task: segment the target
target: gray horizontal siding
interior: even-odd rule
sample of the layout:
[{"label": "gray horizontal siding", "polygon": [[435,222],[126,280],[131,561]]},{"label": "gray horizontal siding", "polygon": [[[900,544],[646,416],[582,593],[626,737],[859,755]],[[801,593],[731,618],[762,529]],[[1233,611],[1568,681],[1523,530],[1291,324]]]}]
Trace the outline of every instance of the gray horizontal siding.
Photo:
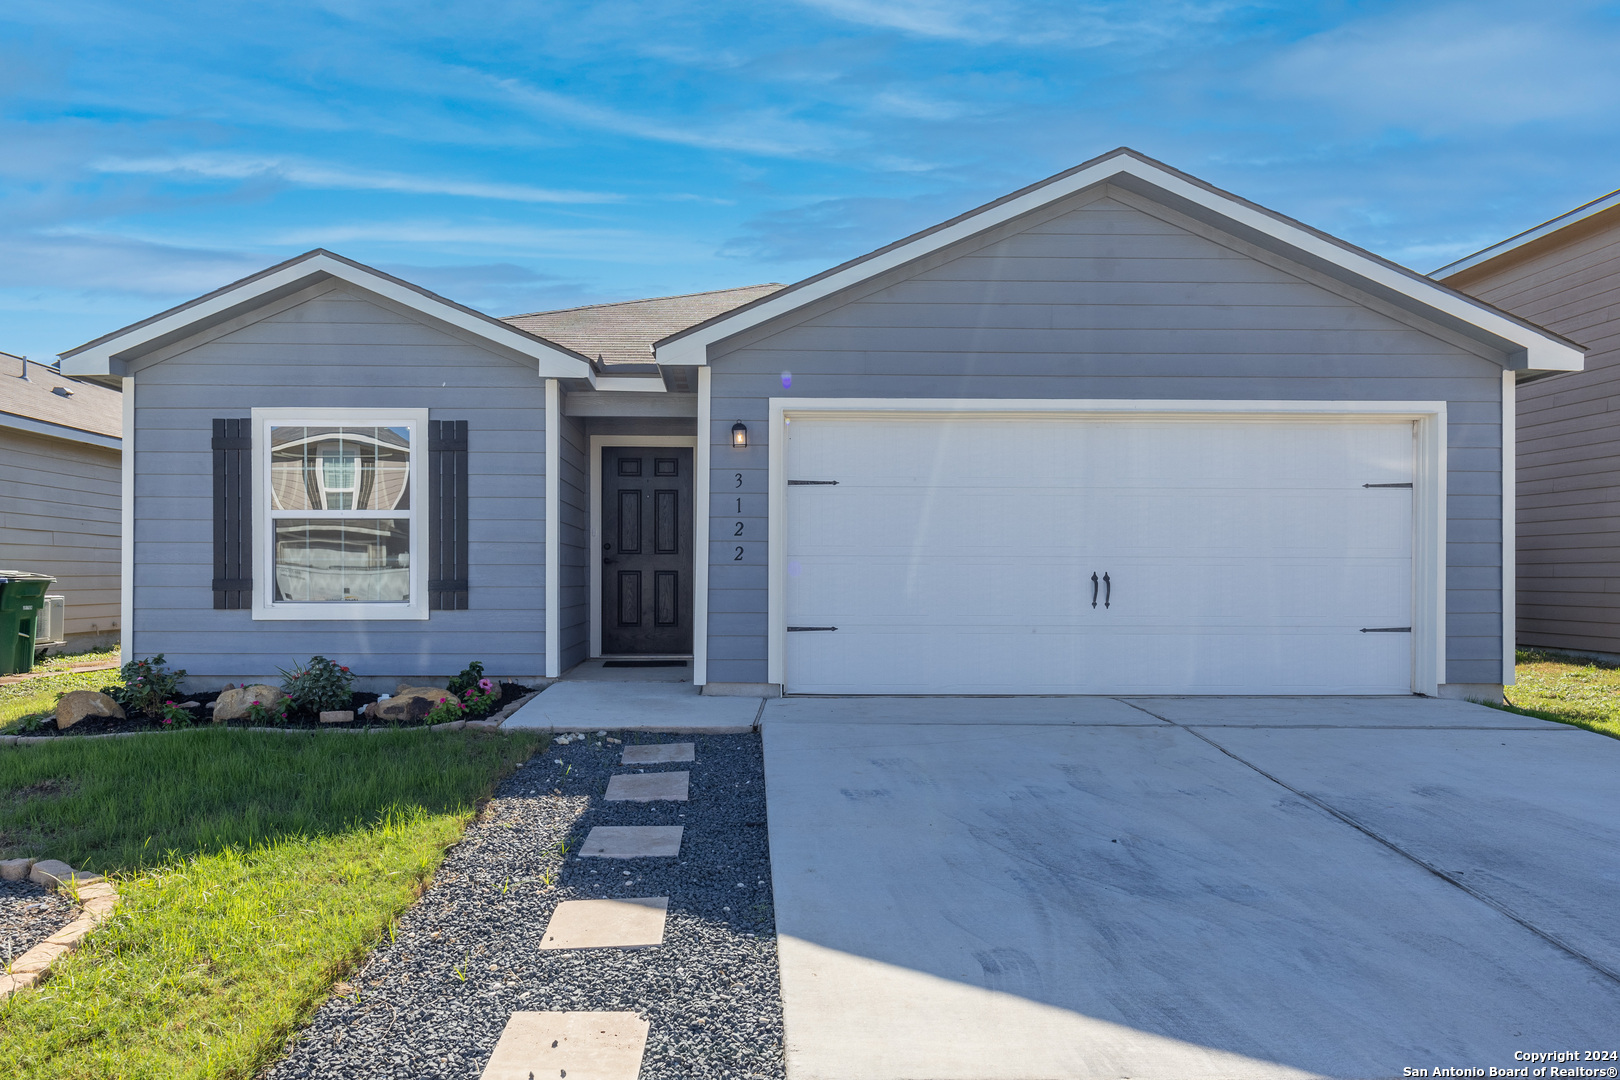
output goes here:
[{"label": "gray horizontal siding", "polygon": [[589,510],[588,438],[580,421],[565,416],[561,422],[559,476],[560,503],[559,514],[559,583],[560,664],[564,671],[587,658],[589,652],[588,559],[589,555],[588,534]]},{"label": "gray horizontal siding", "polygon": [[121,537],[121,460],[119,451],[0,427],[0,559],[0,566],[48,574],[58,579],[50,592],[65,596],[67,635],[80,641],[117,636],[120,617]]},{"label": "gray horizontal siding", "polygon": [[1517,468],[1518,569],[1518,641],[1523,644],[1620,653],[1620,486],[1620,305],[1620,216],[1611,213],[1571,229],[1561,243],[1457,280],[1466,291],[1588,346],[1585,371],[1525,384],[1518,391]]},{"label": "gray horizontal siding", "polygon": [[[1445,682],[1501,681],[1501,366],[1370,308],[1120,201],[1105,198],[922,270],[897,270],[858,297],[809,311],[795,323],[750,331],[713,357],[711,574],[709,679],[755,683],[766,679],[766,473],[769,397],[1432,400],[1448,402],[1448,634]],[[750,447],[742,452],[729,447],[729,428],[740,419],[750,427]],[[744,522],[744,538],[731,538],[737,521]],[[782,373],[792,373],[791,391],[782,388]]]},{"label": "gray horizontal siding", "polygon": [[[136,393],[135,653],[143,656],[163,652],[172,663],[203,679],[268,675],[319,652],[346,664],[363,676],[444,678],[479,658],[494,675],[542,674],[545,648],[544,383],[528,368],[355,292],[336,290],[140,370]],[[432,611],[427,621],[253,621],[249,611],[215,611],[212,606],[212,487],[211,424],[214,417],[246,417],[252,407],[428,408],[433,419],[466,420],[469,425],[469,611]],[[426,491],[417,494],[425,523]]]}]

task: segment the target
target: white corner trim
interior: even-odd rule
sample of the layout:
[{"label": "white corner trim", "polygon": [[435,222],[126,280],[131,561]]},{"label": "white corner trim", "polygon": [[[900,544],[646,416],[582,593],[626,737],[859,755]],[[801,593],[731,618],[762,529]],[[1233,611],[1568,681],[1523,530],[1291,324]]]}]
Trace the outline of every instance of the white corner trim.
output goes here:
[{"label": "white corner trim", "polygon": [[1117,155],[902,245],[870,257],[801,287],[791,288],[656,348],[657,363],[675,365],[707,365],[708,346],[1056,201],[1116,176],[1128,175],[1147,182],[1173,196],[1215,212],[1236,223],[1279,240],[1300,251],[1346,269],[1366,280],[1415,300],[1526,349],[1526,368],[1549,370],[1581,370],[1585,362],[1582,351],[1517,322],[1487,306],[1421,277],[1416,277],[1227,196],[1191,182],[1131,155]]},{"label": "white corner trim", "polygon": [[150,322],[130,328],[92,346],[62,355],[61,368],[65,375],[112,375],[115,356],[147,343],[185,331],[188,326],[223,315],[258,297],[292,288],[302,281],[321,275],[336,278],[462,330],[538,360],[540,377],[588,378],[589,365],[581,359],[494,320],[484,318],[377,273],[323,253],[298,260],[201,301],[177,309]]},{"label": "white corner trim", "polygon": [[1501,495],[1502,541],[1502,635],[1503,657],[1502,681],[1504,686],[1516,685],[1516,381],[1514,371],[1504,371],[1502,383],[1502,437]]},{"label": "white corner trim", "polygon": [[99,447],[116,451],[122,446],[119,437],[90,432],[68,426],[13,414],[0,412],[0,427]]},{"label": "white corner trim", "polygon": [[693,655],[694,686],[701,687],[707,684],[707,663],[709,592],[709,543],[712,476],[712,370],[706,365],[698,368],[697,435],[694,456],[694,534],[693,538],[694,568]]},{"label": "white corner trim", "polygon": [[561,389],[558,379],[550,378],[545,382],[545,522],[544,533],[545,555],[545,674],[549,679],[561,676],[560,616],[561,612],[560,581],[560,555]]},{"label": "white corner trim", "polygon": [[588,654],[594,659],[602,656],[603,615],[602,610],[602,448],[607,447],[694,447],[693,555],[694,593],[693,605],[694,648],[700,615],[705,621],[707,614],[707,596],[699,587],[700,581],[706,579],[706,567],[701,556],[707,548],[698,546],[697,537],[700,526],[706,531],[706,525],[699,516],[699,473],[696,463],[700,441],[693,436],[591,435],[589,439],[589,527],[588,532],[590,641]]},{"label": "white corner trim", "polygon": [[121,486],[120,491],[121,525],[120,598],[120,660],[127,664],[133,657],[135,536],[136,504],[135,493],[136,417],[135,405],[136,385],[134,377],[123,377],[122,382],[122,422],[123,442],[121,456]]},{"label": "white corner trim", "polygon": [[1097,418],[1185,419],[1230,418],[1286,420],[1315,416],[1326,422],[1406,419],[1415,423],[1414,482],[1413,692],[1436,697],[1445,669],[1446,629],[1446,480],[1447,404],[1442,401],[1125,400],[793,398],[771,398],[769,402],[768,638],[767,681],[786,686],[786,430],[788,417],[917,415],[993,417],[1060,414]]},{"label": "white corner trim", "polygon": [[[251,408],[251,441],[253,561],[252,620],[259,621],[363,622],[368,621],[424,621],[429,618],[424,497],[427,491],[428,409],[386,409],[331,407],[291,408]],[[353,602],[278,603],[272,600],[274,586],[269,537],[271,529],[269,470],[269,427],[278,424],[375,426],[407,425],[411,430],[410,478],[410,600],[405,603]],[[361,512],[361,516],[407,516]]]}]

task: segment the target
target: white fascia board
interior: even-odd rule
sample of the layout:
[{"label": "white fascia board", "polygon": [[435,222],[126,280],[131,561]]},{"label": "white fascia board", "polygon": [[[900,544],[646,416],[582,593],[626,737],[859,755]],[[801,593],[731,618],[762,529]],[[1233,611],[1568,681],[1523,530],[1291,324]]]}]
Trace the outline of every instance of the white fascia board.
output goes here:
[{"label": "white fascia board", "polygon": [[119,356],[145,343],[183,333],[187,327],[228,313],[259,296],[287,291],[303,280],[324,274],[383,297],[435,319],[537,360],[539,377],[581,378],[589,374],[589,365],[581,359],[495,321],[481,317],[397,282],[324,254],[317,254],[188,306],[60,359],[62,373],[72,375],[124,374]]},{"label": "white fascia board", "polygon": [[662,393],[668,392],[661,376],[615,376],[597,375],[593,374],[591,380],[593,388],[599,391],[608,391]]},{"label": "white fascia board", "polygon": [[121,438],[88,432],[66,426],[7,413],[0,413],[0,427],[82,443],[114,450],[121,450]]},{"label": "white fascia board", "polygon": [[1064,177],[904,245],[876,255],[800,288],[787,290],[759,304],[655,349],[659,364],[706,365],[709,345],[813,302],[1114,177],[1131,175],[1182,199],[1207,208],[1235,222],[1351,272],[1368,281],[1414,299],[1436,311],[1463,321],[1526,349],[1526,369],[1582,371],[1585,355],[1578,349],[1546,336],[1420,277],[1410,275],[1245,204],[1129,156],[1116,156]]}]

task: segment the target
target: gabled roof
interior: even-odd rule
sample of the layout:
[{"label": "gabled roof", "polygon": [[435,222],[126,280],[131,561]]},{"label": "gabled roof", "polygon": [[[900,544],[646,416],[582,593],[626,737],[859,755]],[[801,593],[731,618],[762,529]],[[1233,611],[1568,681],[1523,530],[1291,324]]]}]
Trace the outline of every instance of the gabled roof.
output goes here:
[{"label": "gabled roof", "polygon": [[878,276],[1097,185],[1113,184],[1335,279],[1506,354],[1509,368],[1531,370],[1581,370],[1583,349],[1568,340],[1364,250],[1229,193],[1129,149],[1120,148],[1064,172],[656,342],[656,357],[661,364],[706,365],[710,346]]},{"label": "gabled roof", "polygon": [[122,396],[118,391],[68,378],[55,368],[0,351],[0,426],[112,448],[120,447],[122,423]]},{"label": "gabled roof", "polygon": [[591,305],[505,317],[502,321],[570,348],[589,357],[599,358],[604,366],[624,364],[651,365],[653,342],[783,289],[779,282],[672,296]]},{"label": "gabled roof", "polygon": [[114,376],[125,374],[127,362],[324,280],[339,280],[415,310],[432,319],[483,338],[506,349],[536,359],[539,377],[588,377],[591,369],[587,358],[571,350],[390,275],[322,249],[316,249],[61,354],[63,371],[73,375]]},{"label": "gabled roof", "polygon": [[1586,221],[1620,206],[1620,191],[1615,191],[1580,206],[1564,214],[1512,236],[1496,244],[1436,269],[1430,276],[1438,280],[1444,280],[1523,248],[1580,222]]}]

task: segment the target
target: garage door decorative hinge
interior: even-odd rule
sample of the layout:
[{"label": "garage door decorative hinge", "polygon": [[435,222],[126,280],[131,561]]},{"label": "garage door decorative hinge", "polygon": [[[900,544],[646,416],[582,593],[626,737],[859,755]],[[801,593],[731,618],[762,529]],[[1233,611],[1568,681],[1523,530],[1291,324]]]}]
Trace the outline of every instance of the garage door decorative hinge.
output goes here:
[{"label": "garage door decorative hinge", "polygon": [[1410,633],[1413,629],[1409,626],[1405,627],[1391,627],[1361,628],[1360,633]]},{"label": "garage door decorative hinge", "polygon": [[825,632],[838,630],[837,626],[789,626],[785,628],[789,632]]},{"label": "garage door decorative hinge", "polygon": [[1414,483],[1408,482],[1401,483],[1364,483],[1363,488],[1412,488]]},{"label": "garage door decorative hinge", "polygon": [[835,480],[788,480],[789,486],[836,486],[839,482]]}]

